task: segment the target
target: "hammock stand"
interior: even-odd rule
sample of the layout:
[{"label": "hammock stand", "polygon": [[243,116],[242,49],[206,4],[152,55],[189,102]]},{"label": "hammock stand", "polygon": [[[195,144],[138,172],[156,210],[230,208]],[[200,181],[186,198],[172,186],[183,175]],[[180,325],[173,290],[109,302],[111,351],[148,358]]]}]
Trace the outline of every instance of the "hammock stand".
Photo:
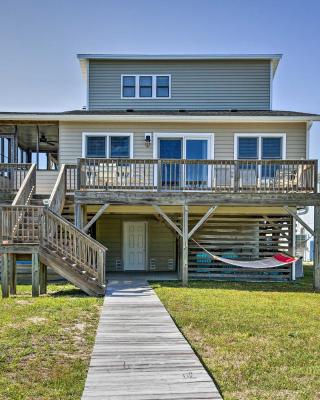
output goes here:
[{"label": "hammock stand", "polygon": [[204,247],[198,243],[195,239],[192,239],[193,242],[215,260],[231,265],[236,266],[241,268],[258,269],[267,269],[274,268],[289,264],[296,262],[298,258],[285,255],[286,254],[278,253],[274,254],[272,257],[261,259],[260,260],[244,261],[226,258],[218,256],[210,252]]}]

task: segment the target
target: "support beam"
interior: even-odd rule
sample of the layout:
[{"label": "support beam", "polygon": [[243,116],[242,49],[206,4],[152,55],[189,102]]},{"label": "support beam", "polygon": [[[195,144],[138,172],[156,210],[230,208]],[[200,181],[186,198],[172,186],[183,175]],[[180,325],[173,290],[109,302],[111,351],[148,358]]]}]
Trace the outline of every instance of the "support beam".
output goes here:
[{"label": "support beam", "polygon": [[316,290],[320,290],[320,206],[315,206],[314,209],[314,287]]},{"label": "support beam", "polygon": [[88,232],[89,229],[100,217],[110,205],[111,204],[107,203],[103,205],[102,206],[94,216],[87,224],[83,229],[84,232]]},{"label": "support beam", "polygon": [[10,279],[10,294],[15,295],[16,293],[17,280],[16,263],[16,255],[14,254],[9,254],[9,267],[10,271],[9,275]]},{"label": "support beam", "polygon": [[[295,257],[296,253],[296,220],[293,216],[292,219],[292,223],[290,235],[289,249],[289,254]],[[294,261],[292,264],[291,275],[292,282],[296,280],[296,264]]]},{"label": "support beam", "polygon": [[40,294],[47,294],[47,267],[44,263],[40,262],[40,278],[39,276],[40,284]]},{"label": "support beam", "polygon": [[158,205],[152,205],[154,209],[155,209],[157,213],[161,215],[164,220],[182,237],[183,237],[182,231],[180,229],[170,218],[166,215]]},{"label": "support beam", "polygon": [[285,210],[299,222],[313,237],[315,233],[311,228],[310,228],[308,224],[305,223],[297,213],[293,211],[287,206],[283,206],[284,211]]},{"label": "support beam", "polygon": [[9,258],[7,253],[3,253],[2,255],[1,270],[1,281],[2,297],[5,298],[9,297]]},{"label": "support beam", "polygon": [[33,253],[32,256],[32,297],[36,297],[39,296],[39,254],[37,253]]},{"label": "support beam", "polygon": [[213,206],[209,208],[209,209],[206,213],[198,222],[192,229],[188,234],[188,239],[190,239],[194,234],[207,220],[210,216],[214,213],[218,206]]},{"label": "support beam", "polygon": [[189,212],[188,205],[184,205],[183,208],[183,223],[182,252],[182,282],[183,286],[187,286],[188,284],[188,214]]}]

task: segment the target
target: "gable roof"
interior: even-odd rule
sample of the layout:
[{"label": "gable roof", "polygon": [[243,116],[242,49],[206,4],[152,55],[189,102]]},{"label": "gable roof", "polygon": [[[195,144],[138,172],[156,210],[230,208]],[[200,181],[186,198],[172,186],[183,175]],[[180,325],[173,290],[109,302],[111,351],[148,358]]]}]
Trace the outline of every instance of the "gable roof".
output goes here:
[{"label": "gable roof", "polygon": [[146,60],[162,61],[171,60],[175,61],[188,60],[238,60],[266,60],[271,62],[272,77],[274,76],[283,54],[152,54],[104,54],[94,53],[92,54],[88,53],[86,54],[77,54],[77,58],[79,59],[83,77],[86,79],[87,73],[87,68],[88,60],[125,60],[129,61]]}]

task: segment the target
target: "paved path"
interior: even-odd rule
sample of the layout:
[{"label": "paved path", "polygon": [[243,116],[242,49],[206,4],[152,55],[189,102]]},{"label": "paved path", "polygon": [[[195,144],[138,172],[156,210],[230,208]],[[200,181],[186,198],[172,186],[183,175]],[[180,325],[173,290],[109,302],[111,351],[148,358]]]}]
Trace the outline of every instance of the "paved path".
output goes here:
[{"label": "paved path", "polygon": [[86,383],[82,399],[135,400],[190,399],[194,400],[207,399],[222,399],[214,383],[174,323],[159,299],[144,279],[128,281],[111,281],[108,286]]}]

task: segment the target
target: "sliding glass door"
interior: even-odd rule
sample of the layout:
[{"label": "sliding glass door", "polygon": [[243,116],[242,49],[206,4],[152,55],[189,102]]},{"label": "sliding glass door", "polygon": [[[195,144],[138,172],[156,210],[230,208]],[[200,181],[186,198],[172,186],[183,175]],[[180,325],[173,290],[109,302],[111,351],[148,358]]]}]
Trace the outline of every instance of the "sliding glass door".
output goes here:
[{"label": "sliding glass door", "polygon": [[172,160],[170,162],[162,164],[161,177],[162,186],[165,188],[179,187],[181,184],[182,175],[181,172],[181,166],[179,162],[173,161],[182,159],[182,138],[175,139],[167,138],[165,139],[159,139],[159,159]]},{"label": "sliding glass door", "polygon": [[[162,164],[161,171],[161,181],[164,188],[181,188],[193,190],[206,188],[209,184],[208,168],[208,164],[202,160],[208,160],[209,139],[196,138],[192,137],[192,138],[186,136],[179,138],[172,138],[168,137],[159,139],[158,144],[158,155],[160,159],[168,160],[168,163]],[[176,160],[187,160],[191,162],[181,161],[173,161]]]}]

